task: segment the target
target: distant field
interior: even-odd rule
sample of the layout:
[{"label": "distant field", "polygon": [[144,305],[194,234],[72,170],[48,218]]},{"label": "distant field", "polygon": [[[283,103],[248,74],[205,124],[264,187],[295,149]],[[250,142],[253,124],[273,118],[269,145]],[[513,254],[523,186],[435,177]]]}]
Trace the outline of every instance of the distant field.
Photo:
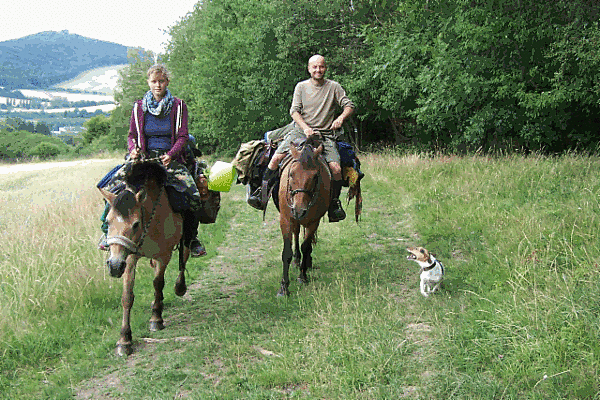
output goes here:
[{"label": "distant field", "polygon": [[62,98],[72,102],[83,101],[113,101],[114,99],[112,95],[85,93],[75,93],[53,90],[22,89],[21,92],[25,97],[51,101],[50,100],[57,98]]},{"label": "distant field", "polygon": [[118,80],[118,72],[126,66],[126,64],[121,65],[116,65],[98,68],[84,72],[72,80],[56,85],[57,88],[85,91],[90,91],[102,93],[112,96],[114,88],[116,87]]},{"label": "distant field", "polygon": [[[122,69],[126,65],[115,65],[113,66],[98,68],[83,73],[76,78],[58,85],[54,90],[44,90],[24,89],[20,92],[28,98],[39,99],[43,101],[51,101],[55,99],[64,99],[70,102],[88,101],[103,102],[110,102],[110,104],[102,104],[94,106],[78,107],[78,109],[87,111],[93,113],[99,110],[105,113],[112,111],[116,106],[114,103],[113,91],[117,84],[118,78],[118,71]],[[43,110],[48,113],[59,113],[76,111],[74,107],[48,109]],[[32,111],[29,109],[17,108],[13,108],[11,112],[22,112],[26,113]],[[87,93],[72,93],[56,89],[85,91]]]}]

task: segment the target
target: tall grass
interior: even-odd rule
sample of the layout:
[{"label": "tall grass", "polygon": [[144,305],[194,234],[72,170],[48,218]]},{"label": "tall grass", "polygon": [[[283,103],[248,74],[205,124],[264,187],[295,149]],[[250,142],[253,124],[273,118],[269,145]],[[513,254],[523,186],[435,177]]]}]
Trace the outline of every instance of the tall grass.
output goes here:
[{"label": "tall grass", "polygon": [[[600,315],[598,216],[600,209],[600,159],[572,154],[556,157],[533,156],[465,157],[421,153],[407,154],[389,150],[362,155],[364,208],[361,222],[322,223],[308,287],[292,282],[288,299],[275,299],[281,276],[281,242],[276,213],[270,205],[266,217],[246,205],[241,185],[224,194],[218,223],[201,228],[210,256],[190,262],[190,291],[182,300],[165,290],[167,329],[144,339],[152,293],[149,273],[138,273],[132,326],[138,346],[130,359],[115,362],[112,356],[120,315],[120,281],[105,277],[102,256],[95,251],[100,203],[92,186],[111,163],[86,179],[90,167],[68,171],[83,184],[60,193],[51,191],[66,177],[54,172],[42,176],[24,173],[0,179],[1,206],[0,223],[3,232],[0,268],[2,275],[1,304],[10,304],[1,319],[0,398],[70,398],[77,392],[80,398],[326,399],[599,399]],[[440,258],[448,271],[443,290],[426,299],[418,293],[418,267],[406,259],[406,245],[424,245]]]},{"label": "tall grass", "polygon": [[[98,219],[102,204],[94,186],[103,173],[117,162],[113,160],[90,165],[0,175],[0,302],[2,309],[0,316],[0,372],[0,391],[7,392],[6,384],[22,376],[35,373],[31,366],[44,365],[49,368],[90,330],[110,326],[106,313],[107,306],[114,309],[117,304],[106,303],[105,293],[114,285],[104,275],[102,256],[94,247],[100,231]],[[26,384],[23,390],[27,393],[30,389]]]},{"label": "tall grass", "polygon": [[102,260],[100,254],[93,249],[93,235],[98,233],[97,217],[101,203],[97,194],[92,191],[94,178],[88,175],[82,167],[79,171],[70,169],[74,183],[80,181],[80,186],[65,186],[56,170],[17,173],[10,175],[0,175],[0,188],[3,200],[0,215],[1,236],[0,247],[2,254],[0,265],[2,280],[1,303],[7,307],[0,317],[0,327],[5,333],[8,328],[18,337],[37,327],[36,316],[55,312],[61,307],[64,300],[78,302],[86,292],[96,289]]},{"label": "tall grass", "polygon": [[[599,398],[600,341],[599,236],[600,162],[598,158],[568,154],[560,157],[524,156],[490,157],[444,157],[416,159],[401,168],[396,175],[391,168],[385,168],[398,185],[410,188],[415,200],[414,209],[421,242],[445,258],[449,275],[446,285],[447,298],[441,304],[436,301],[430,312],[432,317],[440,321],[441,333],[437,344],[443,353],[437,370],[442,371],[432,383],[431,389],[441,397],[448,395],[459,398],[476,398],[475,392],[487,393],[486,398]],[[390,156],[380,156],[379,164],[386,165]]]}]

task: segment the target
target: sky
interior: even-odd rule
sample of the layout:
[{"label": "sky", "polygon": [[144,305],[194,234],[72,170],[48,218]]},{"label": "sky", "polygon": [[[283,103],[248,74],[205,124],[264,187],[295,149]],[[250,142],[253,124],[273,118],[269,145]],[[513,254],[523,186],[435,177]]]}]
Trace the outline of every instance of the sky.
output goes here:
[{"label": "sky", "polygon": [[164,53],[165,45],[171,37],[165,32],[193,10],[195,4],[200,0],[146,0],[138,1],[116,0],[17,0],[10,3],[10,7],[2,7],[0,30],[0,42],[18,38],[45,31],[60,31],[67,30],[71,33],[94,39],[102,40],[133,47],[139,47],[159,53]]}]

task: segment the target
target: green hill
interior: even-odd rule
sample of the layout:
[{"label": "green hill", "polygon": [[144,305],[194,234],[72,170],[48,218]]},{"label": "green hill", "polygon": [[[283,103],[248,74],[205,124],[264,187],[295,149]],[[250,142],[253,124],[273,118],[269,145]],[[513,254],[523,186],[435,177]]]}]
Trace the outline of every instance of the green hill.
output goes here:
[{"label": "green hill", "polygon": [[59,32],[47,31],[17,39],[0,42],[0,64],[2,72],[0,76],[0,86],[10,89],[27,88],[45,88],[74,78],[83,72],[91,69],[113,65],[127,64],[127,47],[119,44],[92,39],[64,31]]}]

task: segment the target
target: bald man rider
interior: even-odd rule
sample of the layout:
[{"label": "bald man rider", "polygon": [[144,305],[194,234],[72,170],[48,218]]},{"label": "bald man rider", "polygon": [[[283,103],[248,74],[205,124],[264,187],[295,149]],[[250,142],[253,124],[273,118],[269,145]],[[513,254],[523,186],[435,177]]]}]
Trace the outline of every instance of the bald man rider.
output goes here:
[{"label": "bald man rider", "polygon": [[[279,146],[271,160],[265,173],[263,184],[262,201],[264,209],[268,200],[268,193],[277,175],[278,166],[289,149],[289,144],[298,138],[307,138],[320,131],[328,131],[322,132],[324,139],[324,156],[330,168],[332,175],[331,202],[328,212],[329,222],[335,222],[343,220],[346,216],[339,199],[342,186],[342,173],[340,163],[340,158],[335,142],[343,132],[339,130],[345,121],[354,112],[354,104],[348,97],[340,84],[324,77],[327,67],[324,56],[314,55],[309,59],[308,70],[311,78],[300,82],[295,87],[290,113],[295,123],[294,129],[288,134]],[[337,118],[335,117],[336,107],[342,108],[342,112]]]}]

